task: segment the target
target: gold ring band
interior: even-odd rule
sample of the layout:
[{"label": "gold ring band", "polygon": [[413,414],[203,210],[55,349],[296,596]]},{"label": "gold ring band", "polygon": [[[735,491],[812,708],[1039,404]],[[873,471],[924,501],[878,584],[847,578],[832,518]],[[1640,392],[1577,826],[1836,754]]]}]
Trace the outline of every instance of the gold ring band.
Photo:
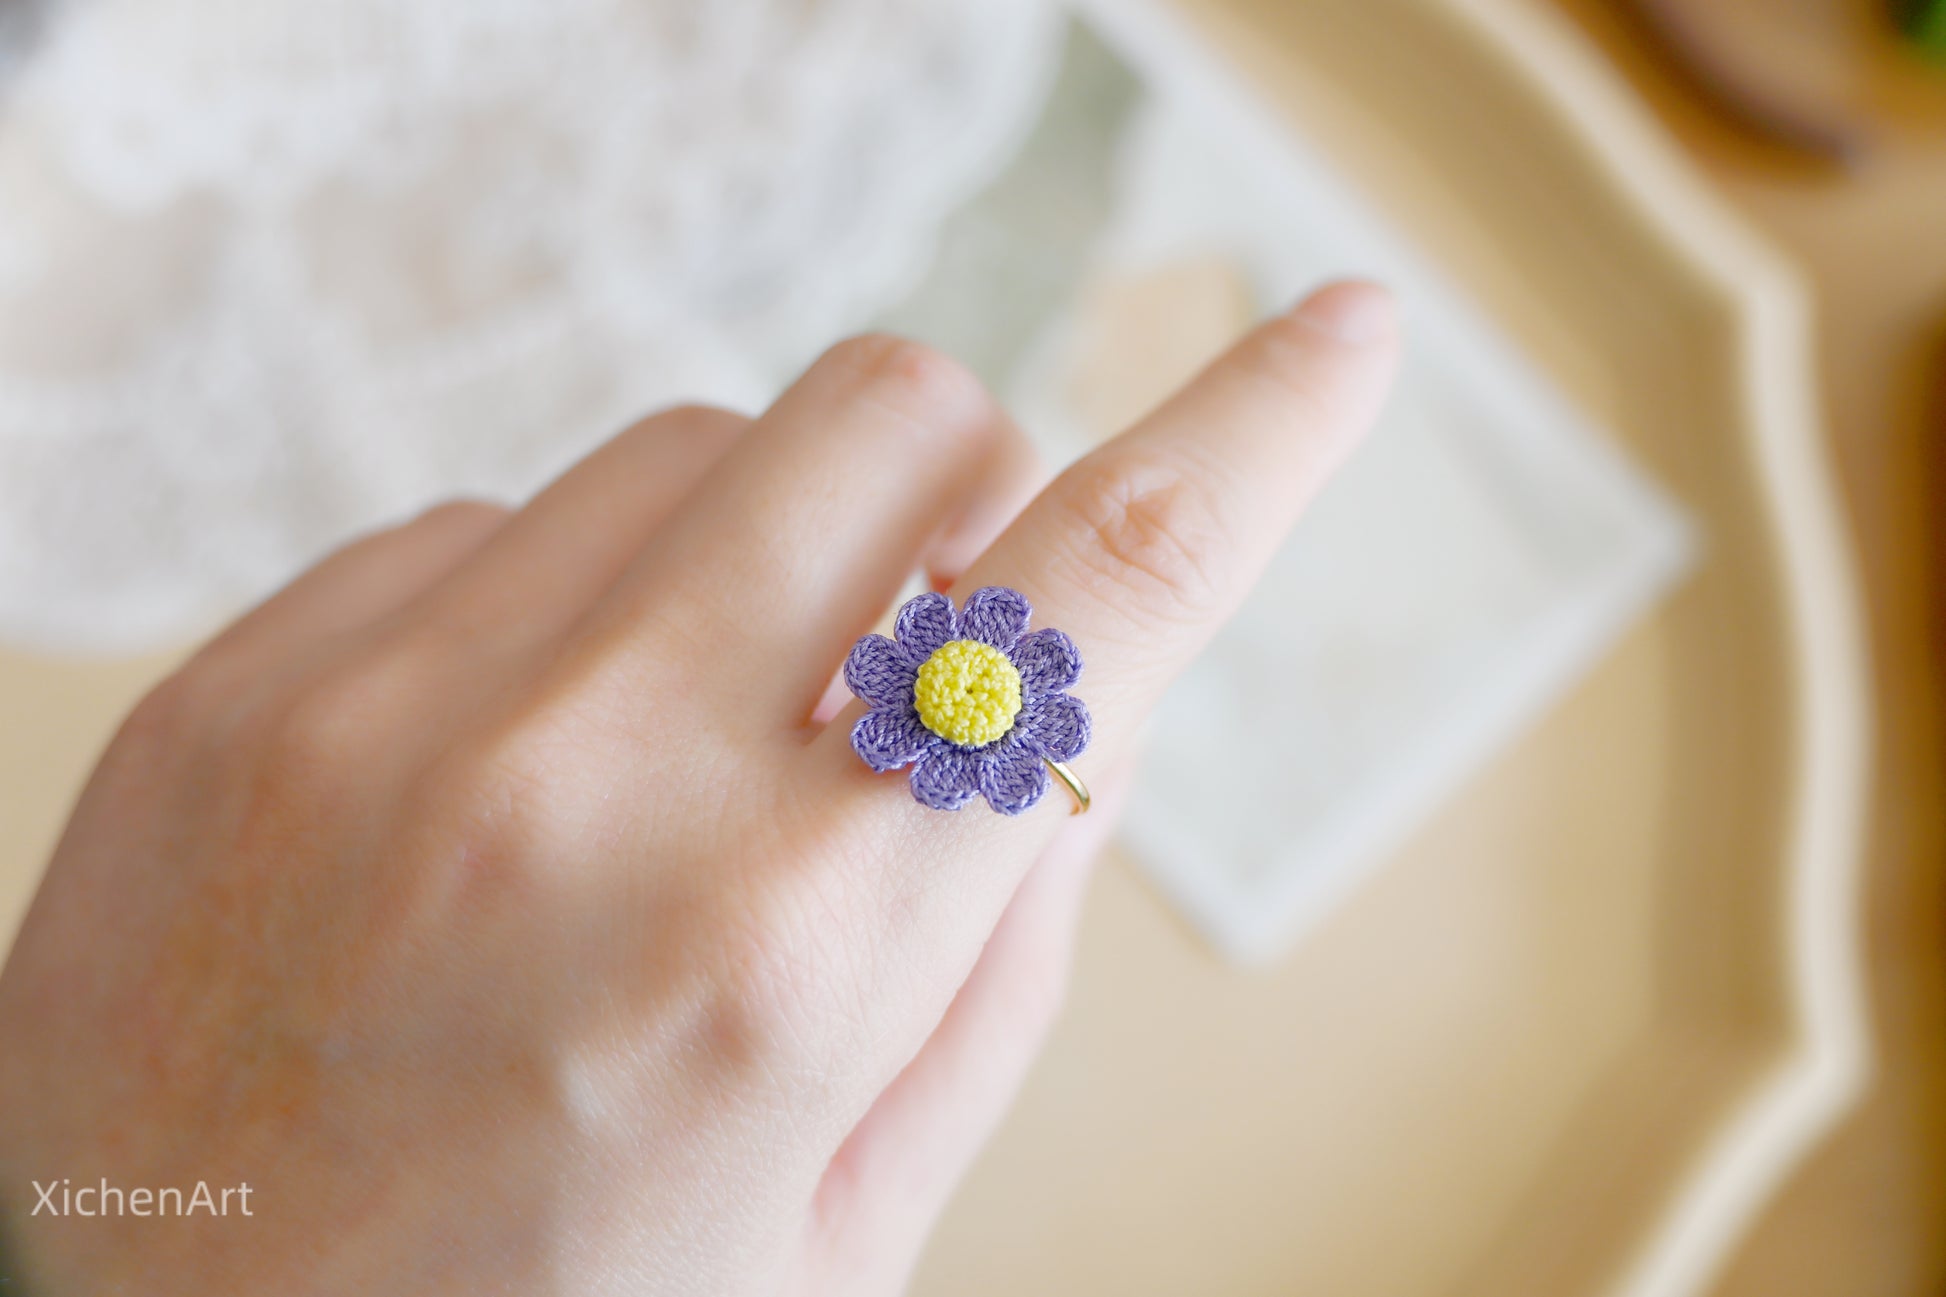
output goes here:
[{"label": "gold ring band", "polygon": [[1044,763],[1052,774],[1063,784],[1073,799],[1071,814],[1078,815],[1088,811],[1091,804],[1091,797],[1085,784],[1068,765],[1062,762],[1044,758]]}]

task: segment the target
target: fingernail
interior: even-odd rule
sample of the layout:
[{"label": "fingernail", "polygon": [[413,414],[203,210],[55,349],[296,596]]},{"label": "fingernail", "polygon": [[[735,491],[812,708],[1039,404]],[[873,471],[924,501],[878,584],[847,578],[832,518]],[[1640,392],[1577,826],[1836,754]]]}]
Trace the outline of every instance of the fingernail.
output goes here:
[{"label": "fingernail", "polygon": [[1359,281],[1346,281],[1328,285],[1314,292],[1297,306],[1292,317],[1348,344],[1365,345],[1389,336],[1396,327],[1396,310],[1391,294],[1377,285]]}]

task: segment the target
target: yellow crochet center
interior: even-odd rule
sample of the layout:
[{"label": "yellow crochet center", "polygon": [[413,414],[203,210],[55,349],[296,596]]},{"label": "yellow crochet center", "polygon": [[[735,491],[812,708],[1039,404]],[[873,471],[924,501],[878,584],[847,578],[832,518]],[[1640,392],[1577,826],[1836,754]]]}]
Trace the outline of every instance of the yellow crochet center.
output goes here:
[{"label": "yellow crochet center", "polygon": [[1006,654],[982,642],[961,639],[948,642],[932,654],[918,670],[915,689],[915,707],[925,727],[954,744],[970,747],[982,746],[1001,738],[1011,729],[1022,702],[1020,675]]}]

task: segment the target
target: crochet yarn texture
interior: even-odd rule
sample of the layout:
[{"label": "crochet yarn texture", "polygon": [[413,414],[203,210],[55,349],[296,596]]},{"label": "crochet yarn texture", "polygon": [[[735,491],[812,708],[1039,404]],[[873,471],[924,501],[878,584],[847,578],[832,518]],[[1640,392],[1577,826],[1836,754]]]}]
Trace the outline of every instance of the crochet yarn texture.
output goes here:
[{"label": "crochet yarn texture", "polygon": [[911,766],[909,785],[916,800],[933,809],[957,810],[979,795],[1000,814],[1017,815],[1037,803],[1050,786],[1045,761],[1069,761],[1085,750],[1092,731],[1086,705],[1067,692],[1079,678],[1083,662],[1071,638],[1055,629],[1027,630],[1032,605],[1016,589],[988,586],[973,593],[959,610],[942,594],[923,594],[900,608],[893,638],[869,634],[858,641],[844,665],[846,685],[872,708],[852,729],[853,750],[876,772]]},{"label": "crochet yarn texture", "polygon": [[999,739],[1011,729],[1022,704],[1020,674],[1002,651],[975,640],[952,640],[933,653],[917,670],[914,703],[922,723],[935,734],[961,746],[980,747]]}]

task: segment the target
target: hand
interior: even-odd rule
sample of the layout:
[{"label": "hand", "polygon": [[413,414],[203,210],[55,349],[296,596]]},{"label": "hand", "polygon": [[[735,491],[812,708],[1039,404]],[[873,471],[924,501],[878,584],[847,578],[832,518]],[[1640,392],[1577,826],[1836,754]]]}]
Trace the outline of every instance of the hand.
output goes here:
[{"label": "hand", "polygon": [[[709,409],[670,410],[621,434],[515,514],[475,503],[446,506],[332,556],[221,635],[135,709],[82,796],[0,980],[0,1204],[31,1294],[892,1293],[901,1289],[931,1222],[1009,1101],[1058,1005],[1085,869],[1112,816],[1067,817],[1060,790],[1027,815],[931,811],[859,761],[847,742],[858,704],[823,724],[835,669],[921,561],[954,593],[1009,584],[1082,647],[1095,739],[1082,767],[1109,786],[1157,697],[1242,600],[1299,512],[1376,412],[1395,356],[1391,306],[1377,289],[1341,284],[1261,327],[1145,421],[1071,467],[1035,498],[1032,456],[993,402],[959,366],[909,343],[871,336],[834,347],[756,421]],[[251,1188],[224,1216],[135,1216],[126,1194]],[[35,1186],[98,1187],[122,1190],[123,1215],[52,1215]]]}]

